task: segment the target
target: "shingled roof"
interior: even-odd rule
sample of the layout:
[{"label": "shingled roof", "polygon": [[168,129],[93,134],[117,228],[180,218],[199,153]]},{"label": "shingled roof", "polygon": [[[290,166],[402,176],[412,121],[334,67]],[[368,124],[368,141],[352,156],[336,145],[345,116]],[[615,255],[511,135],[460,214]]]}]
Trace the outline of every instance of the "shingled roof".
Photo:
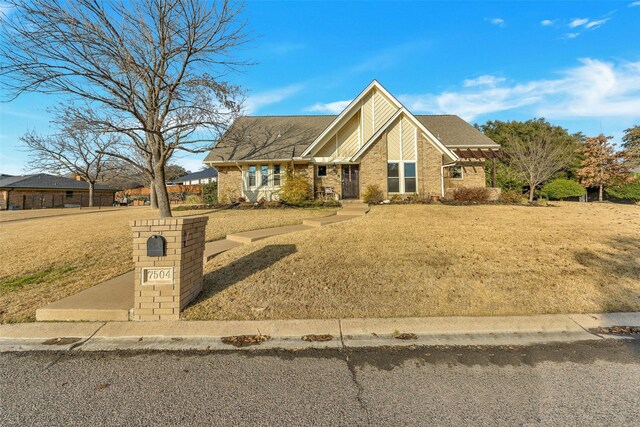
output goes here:
[{"label": "shingled roof", "polygon": [[[269,160],[289,160],[295,157],[300,157],[302,153],[327,127],[338,116],[328,115],[308,116],[244,116],[237,119],[229,130],[205,158],[205,162],[223,162]],[[498,149],[498,145],[464,120],[454,115],[415,115],[418,120],[447,147],[491,148]]]},{"label": "shingled roof", "polygon": [[456,115],[414,115],[418,120],[448,148],[464,147],[467,148],[478,148],[482,147],[486,148],[497,149],[501,147],[477,129],[461,118]]},{"label": "shingled roof", "polygon": [[[68,190],[88,190],[89,186],[86,182],[58,176],[42,173],[19,176],[7,176],[0,179],[0,188],[7,189],[45,189]],[[117,191],[119,190],[101,185],[96,185],[94,190],[100,190]]]},{"label": "shingled roof", "polygon": [[210,167],[206,167],[208,168],[192,173],[190,173],[172,181],[178,183],[182,183],[188,181],[201,179],[206,178],[214,178],[218,176],[218,172],[214,169]]},{"label": "shingled roof", "polygon": [[337,116],[245,116],[237,119],[229,130],[206,157],[205,162],[226,161],[261,160],[286,160],[299,156],[330,123]]}]

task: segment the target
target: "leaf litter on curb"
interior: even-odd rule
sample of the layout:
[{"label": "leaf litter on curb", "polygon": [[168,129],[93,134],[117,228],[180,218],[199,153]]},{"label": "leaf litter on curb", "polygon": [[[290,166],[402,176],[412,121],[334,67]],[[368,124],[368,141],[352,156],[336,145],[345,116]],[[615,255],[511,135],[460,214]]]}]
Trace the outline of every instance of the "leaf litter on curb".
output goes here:
[{"label": "leaf litter on curb", "polygon": [[608,334],[627,335],[636,334],[640,334],[640,327],[626,326],[614,326],[610,327],[599,327],[595,329],[596,333]]},{"label": "leaf litter on curb", "polygon": [[259,335],[248,335],[232,336],[222,337],[221,340],[224,344],[228,344],[237,347],[241,347],[255,345],[259,345],[271,338],[267,335],[257,334]]},{"label": "leaf litter on curb", "polygon": [[401,340],[414,340],[418,338],[416,334],[414,333],[401,333],[397,331],[396,331],[391,335],[395,338]]},{"label": "leaf litter on curb", "polygon": [[322,342],[331,341],[333,338],[333,336],[329,334],[324,334],[318,335],[314,334],[311,334],[307,335],[303,335],[302,340],[309,342]]}]

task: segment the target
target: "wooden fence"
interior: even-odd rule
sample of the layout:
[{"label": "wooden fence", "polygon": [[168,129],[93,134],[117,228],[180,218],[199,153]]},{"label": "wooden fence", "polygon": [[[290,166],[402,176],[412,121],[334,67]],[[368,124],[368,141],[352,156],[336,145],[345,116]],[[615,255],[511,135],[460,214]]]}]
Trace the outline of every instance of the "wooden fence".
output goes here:
[{"label": "wooden fence", "polygon": [[[167,187],[168,194],[171,204],[197,204],[202,203],[203,197],[203,185],[172,185]],[[116,193],[116,199],[121,202],[126,197],[132,204],[137,205],[147,204],[149,202],[150,194],[150,190],[148,187],[129,189]]]}]

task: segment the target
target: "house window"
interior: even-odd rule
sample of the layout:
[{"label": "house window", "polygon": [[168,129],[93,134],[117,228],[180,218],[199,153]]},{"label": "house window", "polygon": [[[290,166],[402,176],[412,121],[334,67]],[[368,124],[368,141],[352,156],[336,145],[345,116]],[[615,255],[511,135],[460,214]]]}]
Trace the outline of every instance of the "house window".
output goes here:
[{"label": "house window", "polygon": [[66,198],[73,198],[73,191],[66,191]]},{"label": "house window", "polygon": [[450,178],[453,179],[463,179],[463,169],[461,165],[456,165],[449,168],[450,170]]},{"label": "house window", "polygon": [[322,177],[327,176],[327,166],[325,165],[318,165],[317,174],[318,176]]},{"label": "house window", "polygon": [[248,169],[248,185],[251,189],[252,188],[256,186],[256,166],[254,165],[250,165]]},{"label": "house window", "polygon": [[404,163],[404,193],[416,193],[416,163]]},{"label": "house window", "polygon": [[261,165],[261,186],[268,186],[269,169],[268,165]]},{"label": "house window", "polygon": [[277,187],[281,185],[281,166],[279,165],[273,165],[273,186]]},{"label": "house window", "polygon": [[400,192],[399,164],[400,163],[388,163],[388,192],[392,193],[396,193]]}]

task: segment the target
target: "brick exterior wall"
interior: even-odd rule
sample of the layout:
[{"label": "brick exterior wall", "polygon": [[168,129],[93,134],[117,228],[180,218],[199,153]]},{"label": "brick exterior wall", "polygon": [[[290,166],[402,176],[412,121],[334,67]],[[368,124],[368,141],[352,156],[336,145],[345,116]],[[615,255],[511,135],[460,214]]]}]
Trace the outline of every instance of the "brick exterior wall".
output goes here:
[{"label": "brick exterior wall", "polygon": [[[180,311],[202,291],[205,239],[205,230],[208,216],[147,220],[130,221],[133,235],[133,256],[135,264],[134,307],[133,320],[147,321],[156,320],[178,320]],[[143,284],[143,271],[144,267],[168,267],[173,269],[173,283],[148,282]],[[147,240],[153,235],[162,235],[166,240],[166,257],[147,257]]]},{"label": "brick exterior wall", "polygon": [[314,192],[324,191],[324,187],[333,187],[333,190],[340,200],[342,197],[342,192],[341,169],[342,169],[340,165],[335,165],[335,172],[333,165],[326,165],[327,169],[327,175],[322,177],[317,175],[317,165],[313,165],[314,169]]},{"label": "brick exterior wall", "polygon": [[[373,144],[362,156],[360,166],[360,183],[361,193],[364,192],[369,185],[376,185],[380,187],[385,194],[386,197],[390,197],[388,192],[387,183],[387,165],[388,159],[386,134],[383,134],[380,139]],[[435,195],[440,196],[441,192],[441,183],[440,170],[442,163],[442,156],[439,151],[428,142],[422,139],[418,140],[417,166],[418,192],[425,195]]]},{"label": "brick exterior wall", "polygon": [[242,171],[236,166],[219,166],[217,169],[219,174],[218,177],[218,201],[223,204],[235,202],[238,198],[242,197]]},{"label": "brick exterior wall", "polygon": [[463,169],[463,179],[452,179],[448,178],[449,170],[451,168],[445,168],[445,189],[450,188],[457,188],[464,187],[468,188],[477,187],[486,187],[485,173],[484,166],[484,162],[480,161],[476,162],[466,162],[462,163]]},{"label": "brick exterior wall", "polygon": [[[67,191],[61,190],[4,190],[0,192],[0,210],[8,209],[11,206],[15,206],[19,209],[64,208],[62,207],[76,206],[89,207],[89,195],[88,190],[72,190],[72,197],[67,197]],[[114,192],[96,190],[94,193],[94,206],[112,206],[114,202]]]},{"label": "brick exterior wall", "polygon": [[359,176],[360,182],[360,191],[361,197],[369,185],[374,185],[379,187],[386,196],[387,192],[387,136],[385,132],[379,139],[373,143],[365,153],[361,157]]},{"label": "brick exterior wall", "polygon": [[[418,140],[417,165],[418,192],[425,196],[441,196],[442,181],[441,170],[443,156],[432,144],[422,138]],[[390,197],[387,188],[387,142],[385,133],[362,155],[359,167],[360,191],[361,196],[369,185],[375,185],[381,188],[386,197]],[[342,186],[341,181],[341,165],[336,165],[336,172],[333,172],[333,165],[327,165],[327,177],[317,177],[317,164],[294,164],[294,174],[306,176],[315,193],[321,190],[323,186],[331,186],[341,199]],[[218,196],[221,203],[227,203],[237,200],[242,194],[242,173],[236,166],[218,167],[219,172],[218,185]],[[455,180],[447,178],[448,168],[445,168],[445,177],[444,181],[445,191],[449,188],[470,187],[485,187],[484,161],[463,162],[463,179]],[[283,176],[284,168],[291,166],[283,164]]]},{"label": "brick exterior wall", "polygon": [[421,195],[428,196],[436,196],[440,197],[442,192],[442,181],[441,177],[442,155],[431,143],[427,141],[419,134],[418,145],[418,160],[417,164],[418,184],[418,190]]}]

